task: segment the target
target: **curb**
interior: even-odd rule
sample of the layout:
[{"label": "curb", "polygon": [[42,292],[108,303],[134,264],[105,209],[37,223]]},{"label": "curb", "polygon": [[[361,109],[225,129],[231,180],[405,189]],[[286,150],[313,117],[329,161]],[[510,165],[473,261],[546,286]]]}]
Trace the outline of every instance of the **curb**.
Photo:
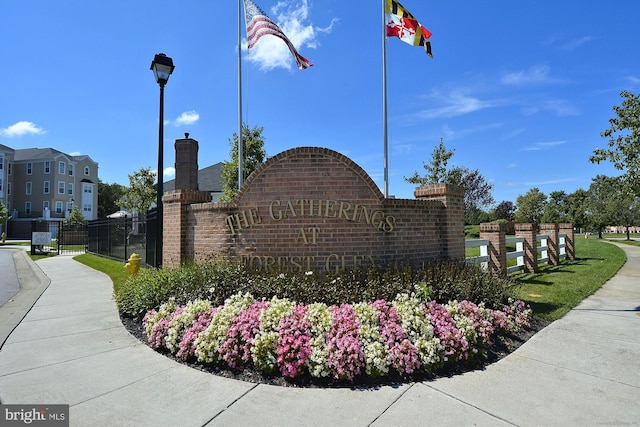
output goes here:
[{"label": "curb", "polygon": [[10,300],[0,307],[0,348],[2,348],[8,337],[24,318],[50,284],[50,280],[24,250],[13,250],[13,256],[20,289]]}]

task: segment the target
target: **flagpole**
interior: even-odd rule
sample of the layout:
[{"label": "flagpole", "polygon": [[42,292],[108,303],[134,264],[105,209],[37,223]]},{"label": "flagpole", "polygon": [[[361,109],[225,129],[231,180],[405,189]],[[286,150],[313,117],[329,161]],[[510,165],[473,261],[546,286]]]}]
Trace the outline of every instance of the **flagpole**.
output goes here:
[{"label": "flagpole", "polygon": [[388,141],[387,118],[387,78],[386,61],[387,63],[386,54],[386,0],[382,0],[382,60],[383,90],[383,134],[384,156],[384,195],[387,199],[389,195],[388,159]]},{"label": "flagpole", "polygon": [[241,0],[238,0],[238,42],[237,46],[238,50],[238,124],[238,189],[239,191],[243,184],[243,139],[242,132],[243,128],[242,113],[242,68],[241,45],[241,19],[242,15],[241,4]]}]

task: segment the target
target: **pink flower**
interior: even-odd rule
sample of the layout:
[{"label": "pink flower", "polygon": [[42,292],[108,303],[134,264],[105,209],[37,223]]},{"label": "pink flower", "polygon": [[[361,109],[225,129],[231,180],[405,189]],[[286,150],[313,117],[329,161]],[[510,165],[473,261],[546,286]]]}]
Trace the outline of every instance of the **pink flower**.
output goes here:
[{"label": "pink flower", "polygon": [[356,375],[360,374],[364,366],[364,354],[360,337],[359,324],[352,306],[348,304],[343,304],[339,306],[331,306],[330,310],[333,316],[333,322],[331,331],[327,334],[328,361],[328,365],[336,378],[341,378],[352,380]]},{"label": "pink flower", "polygon": [[294,307],[292,311],[292,315],[284,318],[280,321],[279,328],[279,335],[277,349],[277,361],[281,374],[292,378],[303,373],[307,362],[311,354],[311,347],[310,326],[305,317],[307,307],[301,304]]}]

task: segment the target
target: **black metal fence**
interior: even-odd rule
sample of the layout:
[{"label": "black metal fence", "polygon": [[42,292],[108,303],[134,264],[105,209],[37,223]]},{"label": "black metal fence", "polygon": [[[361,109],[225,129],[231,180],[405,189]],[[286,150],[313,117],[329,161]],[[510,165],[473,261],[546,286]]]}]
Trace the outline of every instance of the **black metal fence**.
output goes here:
[{"label": "black metal fence", "polygon": [[155,266],[155,228],[156,220],[155,211],[151,211],[146,217],[138,218],[125,217],[94,220],[87,223],[88,229],[88,240],[87,244],[88,252],[115,259],[125,261],[134,253],[139,254],[143,263],[149,266]]},{"label": "black metal fence", "polygon": [[59,255],[75,255],[85,253],[87,246],[87,224],[69,224],[63,221],[47,220],[35,220],[31,222],[31,254],[41,254],[56,253]]}]

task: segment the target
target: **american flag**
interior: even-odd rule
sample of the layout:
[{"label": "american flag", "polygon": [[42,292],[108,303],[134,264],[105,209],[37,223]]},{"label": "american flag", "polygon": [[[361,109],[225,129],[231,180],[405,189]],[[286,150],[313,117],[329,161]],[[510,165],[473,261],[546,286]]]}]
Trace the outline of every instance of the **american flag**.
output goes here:
[{"label": "american flag", "polygon": [[293,55],[299,69],[305,69],[313,65],[306,58],[299,54],[294,46],[275,22],[270,19],[262,9],[251,0],[244,0],[246,25],[247,25],[248,50],[255,46],[260,38],[265,35],[273,35],[283,40]]}]

